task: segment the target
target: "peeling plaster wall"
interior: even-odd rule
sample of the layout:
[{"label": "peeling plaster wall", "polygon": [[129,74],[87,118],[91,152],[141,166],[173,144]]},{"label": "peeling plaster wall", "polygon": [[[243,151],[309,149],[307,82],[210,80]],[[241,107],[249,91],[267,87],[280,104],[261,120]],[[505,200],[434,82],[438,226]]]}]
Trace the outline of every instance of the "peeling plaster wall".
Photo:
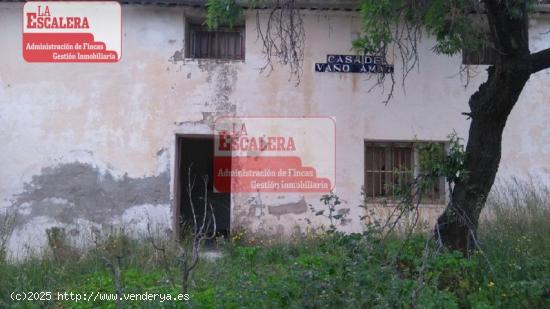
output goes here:
[{"label": "peeling plaster wall", "polygon": [[[190,8],[123,5],[123,52],[121,61],[115,64],[26,64],[21,55],[21,35],[22,3],[0,3],[0,36],[4,39],[0,53],[0,141],[0,208],[10,207],[19,210],[18,224],[10,242],[11,251],[18,255],[28,247],[39,247],[45,243],[45,228],[62,225],[74,236],[89,234],[89,230],[121,224],[139,232],[152,220],[163,229],[171,228],[171,205],[174,195],[175,134],[210,134],[213,118],[220,115],[265,116],[331,116],[336,119],[337,159],[336,192],[344,201],[342,208],[349,212],[344,231],[359,231],[363,227],[358,218],[363,214],[360,192],[363,181],[363,143],[364,139],[403,140],[444,140],[452,130],[466,138],[469,123],[461,113],[467,111],[467,100],[485,77],[484,68],[465,88],[458,75],[461,57],[439,57],[431,53],[432,41],[426,38],[420,45],[420,70],[411,72],[404,91],[398,86],[393,100],[386,106],[382,102],[387,94],[376,88],[369,92],[375,80],[359,74],[314,73],[314,62],[325,62],[326,54],[350,54],[351,41],[360,28],[358,14],[351,12],[305,12],[306,40],[304,73],[298,86],[290,82],[288,68],[275,66],[272,72],[260,73],[264,60],[256,33],[255,14],[249,14],[246,20],[246,60],[229,62],[184,59],[185,17]],[[509,121],[504,137],[501,177],[535,175],[550,184],[550,134],[547,84],[550,70],[532,77]],[[232,198],[232,229],[242,228],[268,235],[280,235],[306,231],[309,227],[328,223],[310,212],[309,204],[320,210],[319,194],[234,194]],[[550,39],[541,35],[550,23],[546,17],[532,21],[533,50],[549,47]],[[433,207],[432,218],[441,208]]]}]

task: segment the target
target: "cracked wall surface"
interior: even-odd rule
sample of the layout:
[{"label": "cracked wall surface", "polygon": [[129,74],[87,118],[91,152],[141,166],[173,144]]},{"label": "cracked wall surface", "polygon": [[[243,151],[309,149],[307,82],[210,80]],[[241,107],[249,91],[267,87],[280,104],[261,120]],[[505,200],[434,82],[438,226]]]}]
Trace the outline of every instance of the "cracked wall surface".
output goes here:
[{"label": "cracked wall surface", "polygon": [[[314,63],[326,61],[326,54],[349,54],[352,40],[360,30],[360,16],[354,12],[304,11],[306,42],[303,74],[299,85],[289,81],[289,69],[275,64],[272,71],[261,71],[265,64],[261,43],[257,38],[255,12],[246,16],[246,55],[244,61],[218,61],[186,59],[184,50],[187,7],[123,5],[122,59],[115,64],[29,64],[21,56],[21,15],[23,3],[0,3],[0,34],[4,40],[0,55],[0,190],[0,208],[18,209],[18,224],[9,244],[14,254],[45,245],[45,228],[62,226],[73,235],[89,234],[90,230],[119,224],[139,232],[152,220],[164,231],[172,228],[176,134],[211,134],[214,118],[221,116],[332,116],[336,121],[336,193],[342,198],[346,220],[340,228],[345,231],[360,231],[365,225],[358,219],[364,215],[360,193],[363,182],[363,140],[443,140],[454,130],[462,137],[467,136],[469,122],[461,113],[468,110],[467,100],[485,78],[483,67],[465,88],[459,77],[460,57],[435,56],[432,52],[433,41],[426,37],[419,45],[421,68],[410,73],[404,90],[397,86],[392,103],[382,104],[388,93],[374,87],[375,78],[359,74],[314,73]],[[546,123],[550,116],[550,109],[544,108],[550,94],[547,87],[550,71],[543,71],[532,77],[520,98],[504,133],[502,163],[498,177],[533,175],[550,184],[550,129]],[[273,194],[258,193],[232,195],[231,218],[232,228],[270,235],[286,235],[305,232],[312,226],[328,225],[324,217],[314,215],[309,208],[322,209],[318,194]],[[545,31],[550,22],[546,16],[532,20],[532,52],[550,46],[549,40],[536,35]],[[428,218],[434,218],[442,207],[430,207]],[[400,59],[391,59],[398,71]]]}]

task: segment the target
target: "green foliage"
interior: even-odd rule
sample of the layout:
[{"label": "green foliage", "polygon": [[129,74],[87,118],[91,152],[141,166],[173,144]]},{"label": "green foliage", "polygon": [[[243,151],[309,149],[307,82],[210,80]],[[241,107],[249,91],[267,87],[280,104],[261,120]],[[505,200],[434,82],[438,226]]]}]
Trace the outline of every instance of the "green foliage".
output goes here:
[{"label": "green foliage", "polygon": [[8,242],[12,234],[15,227],[17,212],[16,210],[7,209],[3,209],[0,213],[0,266],[5,262]]},{"label": "green foliage", "polygon": [[413,171],[401,170],[395,170],[395,175],[400,175],[394,181],[386,184],[386,189],[395,199],[396,205],[403,214],[410,212],[415,209],[422,203],[426,202],[426,195],[430,198],[438,200],[439,198],[433,194],[434,190],[439,187],[441,178],[444,178],[451,191],[455,184],[461,181],[466,175],[464,167],[465,153],[462,143],[462,139],[457,136],[455,132],[447,136],[449,140],[447,151],[441,143],[427,142],[423,142],[415,143],[418,154],[418,165],[413,168],[418,171],[413,175]]},{"label": "green foliage", "polygon": [[453,184],[459,182],[465,175],[464,166],[465,152],[462,143],[462,139],[455,134],[457,133],[453,133],[448,136],[449,140],[449,148],[447,153],[440,144],[434,143],[424,143],[418,145],[420,170],[422,171],[425,177],[425,186],[433,186],[434,182],[440,177],[444,177],[448,183]]},{"label": "green foliage", "polygon": [[[535,189],[532,184],[513,182],[509,185],[497,187],[497,195],[490,199],[487,206],[487,219],[480,222],[479,237],[484,252],[465,258],[458,252],[438,253],[434,244],[428,242],[429,254],[425,257],[426,239],[424,235],[413,235],[407,239],[393,234],[383,240],[370,233],[344,235],[337,232],[308,237],[298,237],[287,242],[268,245],[223,244],[224,256],[218,260],[202,262],[196,271],[190,291],[190,301],[182,303],[166,302],[126,302],[123,308],[370,308],[411,308],[413,291],[417,291],[416,308],[546,308],[550,305],[550,191],[546,188]],[[89,302],[53,301],[40,303],[26,302],[15,303],[10,300],[10,292],[38,291],[97,292],[114,293],[111,273],[100,258],[108,246],[109,252],[125,255],[122,267],[123,293],[177,293],[181,287],[171,285],[167,280],[164,266],[148,242],[128,239],[124,237],[113,237],[76,260],[56,260],[51,255],[37,256],[18,263],[0,263],[0,308],[114,308],[114,302]],[[168,265],[174,273],[178,272],[178,264]]]},{"label": "green foliage", "polygon": [[57,227],[53,227],[46,230],[47,238],[48,242],[48,246],[54,259],[61,260],[74,259],[78,257],[78,253],[71,246],[67,238],[65,230],[62,228]]},{"label": "green foliage", "polygon": [[415,36],[420,32],[425,29],[428,33],[436,38],[436,44],[433,48],[436,53],[450,55],[456,54],[465,48],[471,49],[479,48],[485,39],[484,34],[474,20],[472,1],[468,0],[455,0],[451,1],[445,0],[423,1],[393,0],[361,0],[361,8],[364,36],[353,43],[356,49],[364,49],[368,53],[379,53],[390,44],[396,43],[402,47],[409,43],[414,48],[414,43],[420,36]]},{"label": "green foliage", "polygon": [[429,33],[435,37],[437,42],[433,49],[436,53],[448,55],[453,55],[459,52],[463,49],[473,49],[480,48],[485,38],[485,35],[480,25],[475,22],[476,14],[472,14],[473,5],[471,0],[455,0],[453,1],[440,0],[436,1],[429,1],[430,5],[426,9],[424,16],[422,16],[422,21]]},{"label": "green foliage", "polygon": [[[221,26],[228,26],[232,27],[242,16],[243,8],[236,4],[235,0],[207,0],[207,8],[206,23],[209,29],[214,30]],[[259,6],[264,0],[251,0],[246,4],[250,8],[255,8]]]},{"label": "green foliage", "polygon": [[49,246],[52,250],[56,250],[62,247],[67,245],[66,234],[65,236],[65,231],[63,228],[53,227],[51,228],[46,230],[47,237]]},{"label": "green foliage", "polygon": [[329,219],[330,224],[328,232],[332,233],[336,231],[336,223],[340,222],[341,224],[347,215],[347,211],[342,209],[338,212],[337,207],[342,203],[339,197],[331,191],[329,194],[326,194],[321,197],[320,200],[327,209],[317,210],[311,205],[309,205],[311,211],[317,216],[323,216]]},{"label": "green foliage", "polygon": [[365,35],[352,43],[354,47],[359,50],[364,49],[365,52],[369,54],[375,54],[379,53],[381,49],[392,42],[393,34],[391,27],[394,24],[399,21],[399,15],[394,14],[399,8],[401,4],[400,1],[383,0],[379,1],[361,1],[361,9],[363,28]]},{"label": "green foliage", "polygon": [[[402,53],[402,57],[410,59],[415,57],[411,55],[416,53],[416,44],[424,30],[436,39],[436,43],[432,50],[437,54],[454,55],[465,49],[470,50],[480,50],[487,47],[492,47],[491,39],[487,33],[486,20],[482,9],[477,1],[467,0],[443,0],[421,1],[399,0],[361,0],[360,5],[363,35],[353,42],[353,48],[360,53],[377,54],[385,55],[386,51],[391,44],[395,44]],[[242,8],[233,0],[208,0],[206,23],[211,30],[226,25],[232,26],[242,15]],[[522,1],[510,0],[505,0],[505,13],[513,18],[519,18],[531,11],[535,4],[535,0]],[[247,3],[250,8],[258,7],[263,1],[259,0],[252,0]]]},{"label": "green foliage", "polygon": [[233,27],[236,21],[240,18],[242,13],[242,9],[236,4],[235,0],[207,0],[207,9],[206,24],[210,30],[216,29],[221,26],[228,26]]}]

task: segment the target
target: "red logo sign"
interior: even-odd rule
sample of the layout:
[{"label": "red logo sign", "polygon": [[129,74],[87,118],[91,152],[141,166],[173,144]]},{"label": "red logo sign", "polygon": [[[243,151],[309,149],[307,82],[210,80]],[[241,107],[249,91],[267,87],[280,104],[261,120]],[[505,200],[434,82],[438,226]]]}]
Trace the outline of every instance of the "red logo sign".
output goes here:
[{"label": "red logo sign", "polygon": [[23,57],[28,62],[117,62],[121,56],[121,8],[119,2],[109,1],[86,1],[40,2],[32,1],[25,3],[23,13]]},{"label": "red logo sign", "polygon": [[335,172],[335,124],[332,118],[324,117],[225,117],[217,119],[215,123],[214,156],[214,185],[216,190],[222,192],[309,192],[324,193],[329,192],[334,188]]}]

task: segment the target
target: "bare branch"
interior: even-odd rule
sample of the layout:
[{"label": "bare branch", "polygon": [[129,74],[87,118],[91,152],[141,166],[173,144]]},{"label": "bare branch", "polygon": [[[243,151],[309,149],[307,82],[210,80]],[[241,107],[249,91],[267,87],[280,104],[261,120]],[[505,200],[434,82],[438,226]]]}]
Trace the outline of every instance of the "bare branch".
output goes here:
[{"label": "bare branch", "polygon": [[271,8],[264,26],[262,24],[260,10],[256,11],[257,36],[263,43],[262,49],[266,62],[260,71],[272,70],[274,60],[283,65],[289,65],[290,69],[290,75],[289,80],[295,79],[297,85],[300,83],[300,79],[303,72],[304,51],[305,43],[305,31],[302,16],[299,9],[296,6],[295,0],[274,0],[267,6]]},{"label": "bare branch", "polygon": [[194,187],[195,180],[193,177],[193,181],[191,181],[191,177],[192,163],[191,163],[188,169],[188,189],[187,187],[189,201],[191,206],[192,217],[193,221],[193,233],[197,233],[197,223],[195,211],[193,204],[192,196],[192,192]]},{"label": "bare branch", "polygon": [[155,250],[161,253],[162,263],[167,276],[170,283],[172,287],[176,286],[172,278],[169,263],[166,247],[163,243],[162,245],[156,243],[155,238],[151,230],[151,227],[149,222],[147,225],[148,239],[149,241],[152,245]]},{"label": "bare branch", "polygon": [[192,226],[190,235],[190,239],[186,239],[184,234],[180,242],[179,247],[178,259],[181,266],[182,292],[187,293],[189,280],[192,275],[194,268],[198,265],[200,258],[200,252],[202,245],[206,240],[213,239],[216,235],[216,221],[214,211],[212,206],[208,199],[208,176],[202,176],[204,189],[202,218],[197,219],[197,213],[195,210],[195,205],[193,198],[194,178],[191,182],[191,165],[188,171],[188,186],[187,190],[192,216]]},{"label": "bare branch", "polygon": [[116,265],[110,260],[104,256],[101,257],[105,264],[109,269],[112,277],[116,295],[117,295],[115,302],[115,308],[119,309],[120,307],[121,309],[121,304],[120,302],[122,298],[122,283],[120,266],[122,257],[120,256],[116,256],[117,265],[116,263]]}]

